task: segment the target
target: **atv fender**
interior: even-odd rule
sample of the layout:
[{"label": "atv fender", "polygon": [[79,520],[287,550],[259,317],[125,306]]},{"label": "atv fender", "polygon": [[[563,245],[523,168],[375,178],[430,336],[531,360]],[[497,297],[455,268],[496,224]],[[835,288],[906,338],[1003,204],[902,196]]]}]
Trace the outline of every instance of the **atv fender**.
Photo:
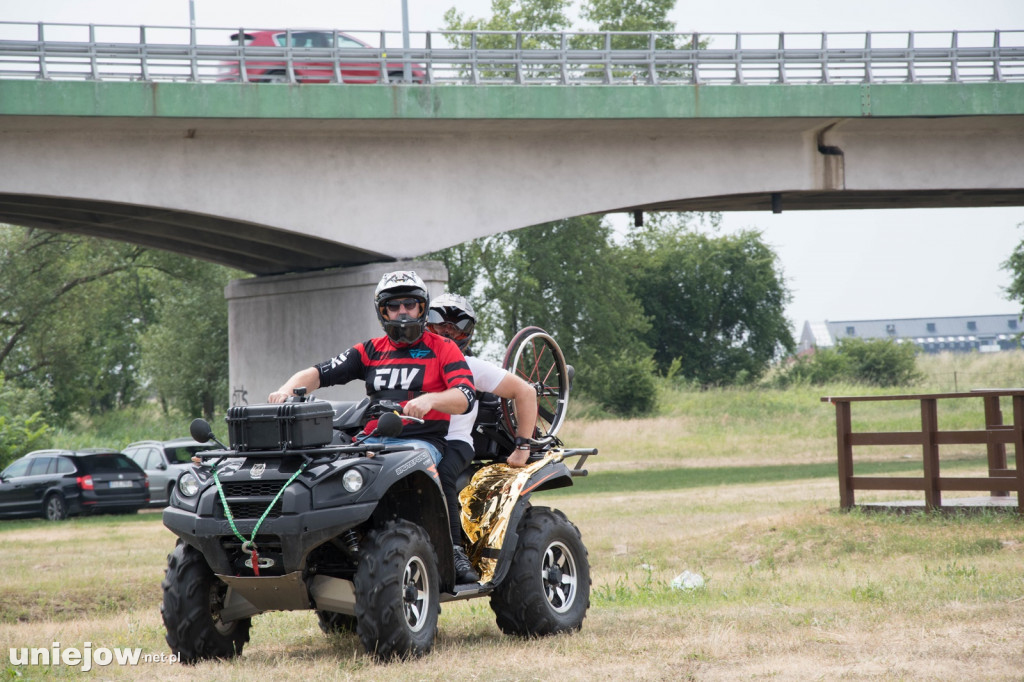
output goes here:
[{"label": "atv fender", "polygon": [[504,540],[496,564],[494,575],[491,582],[495,585],[499,585],[507,574],[518,543],[518,526],[523,516],[530,505],[530,498],[533,492],[544,490],[555,489],[572,485],[572,475],[569,469],[562,461],[551,462],[534,473],[527,481],[510,515]]}]

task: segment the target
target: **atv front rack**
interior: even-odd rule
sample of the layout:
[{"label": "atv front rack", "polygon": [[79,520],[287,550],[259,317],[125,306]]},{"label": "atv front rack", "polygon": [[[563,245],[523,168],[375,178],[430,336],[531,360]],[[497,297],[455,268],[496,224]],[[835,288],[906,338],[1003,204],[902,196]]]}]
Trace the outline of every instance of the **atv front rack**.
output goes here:
[{"label": "atv front rack", "polygon": [[294,449],[283,448],[277,449],[238,451],[229,448],[205,450],[195,454],[191,459],[196,465],[216,467],[222,460],[234,458],[275,459],[283,457],[301,457],[310,463],[325,463],[334,461],[344,456],[357,456],[369,453],[378,454],[413,450],[416,446],[408,445],[374,443],[354,445],[337,445],[312,448]]}]

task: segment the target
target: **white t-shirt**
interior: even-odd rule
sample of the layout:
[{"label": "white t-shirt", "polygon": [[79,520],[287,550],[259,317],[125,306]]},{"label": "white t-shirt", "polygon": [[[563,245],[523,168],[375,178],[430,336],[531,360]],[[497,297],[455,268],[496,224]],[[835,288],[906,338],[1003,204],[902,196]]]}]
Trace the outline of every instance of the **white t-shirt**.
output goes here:
[{"label": "white t-shirt", "polygon": [[[509,373],[504,369],[474,356],[468,356],[466,360],[473,375],[475,387],[478,392],[484,392],[493,393],[497,386]],[[451,415],[446,440],[460,440],[472,445],[472,429],[478,413],[478,406],[475,401],[472,409],[468,414]]]}]

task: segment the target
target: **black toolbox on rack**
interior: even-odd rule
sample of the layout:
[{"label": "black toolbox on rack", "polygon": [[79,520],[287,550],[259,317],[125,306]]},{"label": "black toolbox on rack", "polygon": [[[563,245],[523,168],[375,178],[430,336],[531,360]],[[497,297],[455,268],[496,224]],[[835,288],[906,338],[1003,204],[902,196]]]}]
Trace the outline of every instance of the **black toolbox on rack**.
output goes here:
[{"label": "black toolbox on rack", "polygon": [[324,446],[330,444],[333,434],[332,428],[334,412],[329,402],[317,401],[276,404],[234,406],[229,408],[226,418],[231,448],[240,451],[294,449]]}]

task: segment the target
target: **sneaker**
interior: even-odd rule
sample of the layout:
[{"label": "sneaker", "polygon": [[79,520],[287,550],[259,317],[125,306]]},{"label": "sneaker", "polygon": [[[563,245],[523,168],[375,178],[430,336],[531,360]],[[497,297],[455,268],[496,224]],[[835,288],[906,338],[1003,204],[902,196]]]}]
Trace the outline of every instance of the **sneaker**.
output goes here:
[{"label": "sneaker", "polygon": [[463,584],[479,582],[480,576],[474,569],[464,550],[461,546],[455,546],[453,550],[455,570],[458,584]]}]

